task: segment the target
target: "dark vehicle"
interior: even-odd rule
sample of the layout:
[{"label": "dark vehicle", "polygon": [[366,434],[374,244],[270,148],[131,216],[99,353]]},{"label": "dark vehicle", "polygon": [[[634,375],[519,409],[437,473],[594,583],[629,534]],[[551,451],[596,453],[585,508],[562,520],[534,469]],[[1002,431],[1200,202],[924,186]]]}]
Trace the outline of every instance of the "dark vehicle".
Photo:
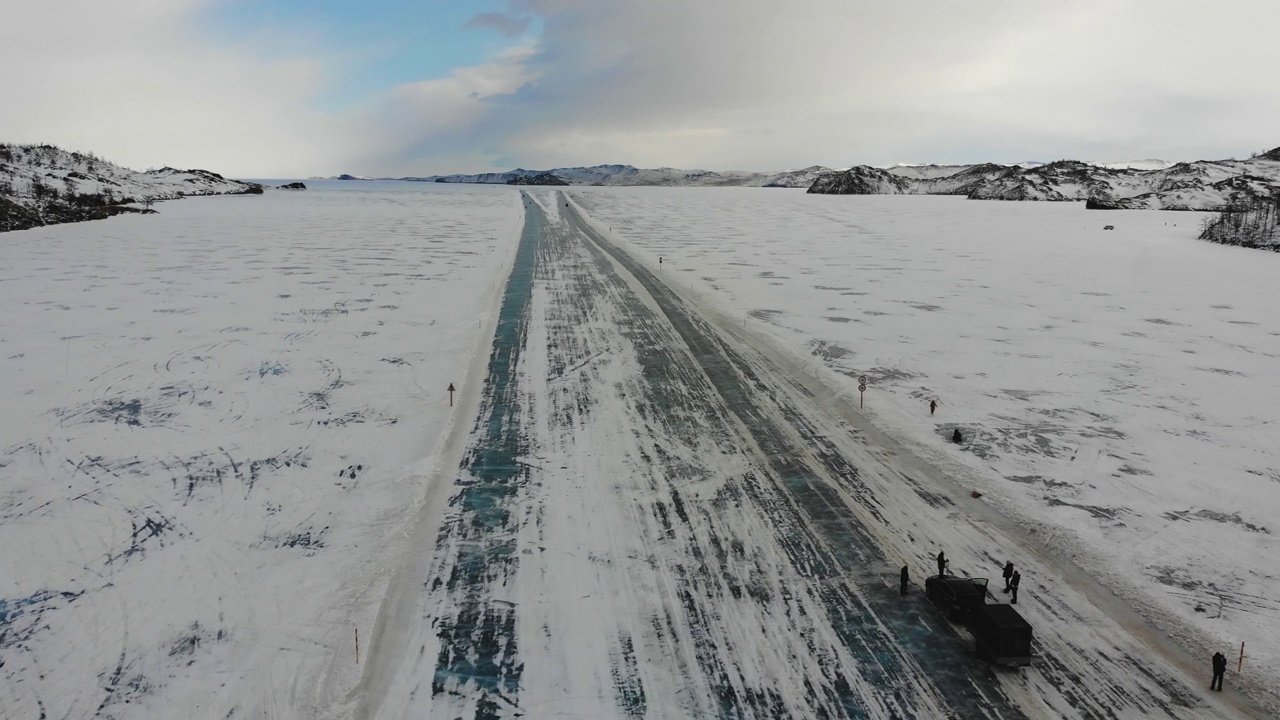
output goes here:
[{"label": "dark vehicle", "polygon": [[984,578],[965,578],[948,575],[935,575],[926,579],[926,595],[935,605],[944,610],[952,621],[967,624],[974,610],[985,605],[988,580]]},{"label": "dark vehicle", "polygon": [[975,639],[975,648],[979,656],[990,663],[1001,665],[1023,666],[1031,664],[1031,648],[1032,626],[1010,605],[981,605],[970,615],[969,628]]}]

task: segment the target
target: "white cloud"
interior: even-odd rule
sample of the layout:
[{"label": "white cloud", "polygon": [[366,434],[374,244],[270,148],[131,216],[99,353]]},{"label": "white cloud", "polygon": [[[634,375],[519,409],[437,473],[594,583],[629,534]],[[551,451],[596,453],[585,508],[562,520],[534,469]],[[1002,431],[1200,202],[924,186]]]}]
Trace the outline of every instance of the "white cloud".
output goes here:
[{"label": "white cloud", "polygon": [[247,176],[310,173],[340,162],[345,133],[340,120],[314,110],[310,100],[323,85],[327,67],[316,58],[265,59],[253,56],[251,48],[224,47],[205,40],[195,23],[205,3],[194,0],[135,0],[123,4],[84,0],[43,0],[7,4],[0,30],[0,65],[7,68],[6,100],[0,107],[0,139],[15,142],[47,141],[72,149],[91,151],[116,162],[135,167],[161,166],[200,167]]},{"label": "white cloud", "polygon": [[519,16],[498,12],[488,12],[475,15],[464,24],[464,29],[491,29],[511,38],[517,37],[525,33],[530,24],[530,18],[526,16]]},{"label": "white cloud", "polygon": [[[345,109],[322,113],[313,102],[342,72],[341,54],[377,49],[312,46],[303,34],[292,40],[292,56],[266,56],[261,36],[235,47],[211,41],[194,23],[209,0],[136,0],[126,6],[81,0],[48,0],[9,7],[0,34],[0,60],[12,73],[0,109],[0,139],[45,140],[135,165],[194,165],[239,174],[424,174],[610,162],[719,169],[775,169],[813,164],[1142,157],[1184,159],[1238,155],[1280,144],[1273,120],[1280,115],[1280,91],[1271,80],[1273,30],[1280,22],[1280,4],[1265,0],[1227,2],[1106,0],[1055,3],[999,1],[743,0],[511,0],[505,18],[537,18],[541,33],[532,41],[478,66],[371,94]],[[469,23],[512,32],[516,25],[476,19]]]},{"label": "white cloud", "polygon": [[[1187,157],[1237,154],[1280,143],[1272,120],[1280,115],[1280,91],[1268,79],[1272,30],[1280,20],[1280,4],[1247,0],[1229,3],[1108,1],[1061,3],[968,2],[728,1],[515,0],[513,8],[540,16],[545,27],[537,52],[526,62],[530,84],[489,104],[486,147],[531,167],[599,162],[756,169],[901,160],[1018,160],[1033,157]],[[715,138],[682,142],[682,132],[715,129]]]}]

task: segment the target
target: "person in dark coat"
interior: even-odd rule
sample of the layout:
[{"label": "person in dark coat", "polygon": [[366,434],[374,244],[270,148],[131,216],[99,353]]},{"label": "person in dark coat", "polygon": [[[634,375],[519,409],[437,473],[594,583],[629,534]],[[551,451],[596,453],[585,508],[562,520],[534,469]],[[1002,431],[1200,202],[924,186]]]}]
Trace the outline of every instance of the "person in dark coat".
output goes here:
[{"label": "person in dark coat", "polygon": [[945,557],[944,551],[940,551],[937,556],[938,575],[940,576],[944,575],[948,561]]},{"label": "person in dark coat", "polygon": [[1212,661],[1213,671],[1213,677],[1210,688],[1212,690],[1221,691],[1227,663],[1226,657],[1220,652],[1216,652],[1213,657]]},{"label": "person in dark coat", "polygon": [[906,595],[908,591],[909,575],[908,570],[908,566],[904,565],[901,570],[900,577],[900,595]]},{"label": "person in dark coat", "polygon": [[961,432],[959,428],[955,428],[953,432],[952,438],[952,442],[958,444],[962,442],[962,436]]},{"label": "person in dark coat", "polygon": [[1020,582],[1020,572],[1014,571],[1010,582],[1011,600],[1011,604],[1017,604],[1018,589]]},{"label": "person in dark coat", "polygon": [[1003,592],[1007,593],[1010,592],[1010,584],[1014,571],[1014,564],[1009,560],[1004,567],[1003,572],[1003,578],[1005,582],[1005,586]]},{"label": "person in dark coat", "polygon": [[933,416],[937,408],[937,404],[936,400],[931,400],[929,405],[930,411],[931,416]]}]

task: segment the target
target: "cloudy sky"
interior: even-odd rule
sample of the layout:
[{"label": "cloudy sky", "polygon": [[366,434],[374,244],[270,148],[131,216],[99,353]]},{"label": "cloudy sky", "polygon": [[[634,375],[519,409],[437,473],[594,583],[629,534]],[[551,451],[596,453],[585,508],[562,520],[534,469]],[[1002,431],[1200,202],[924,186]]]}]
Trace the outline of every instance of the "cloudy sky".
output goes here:
[{"label": "cloudy sky", "polygon": [[610,163],[691,168],[770,170],[822,165],[1077,159],[1110,160],[1242,157],[1280,144],[1280,83],[1275,82],[1277,0],[1077,0],[1070,2],[895,0],[117,0],[10,0],[0,24],[0,65],[8,70],[0,101],[0,142],[50,142],[135,167],[202,167],[241,177],[301,177],[342,173],[396,176]]}]

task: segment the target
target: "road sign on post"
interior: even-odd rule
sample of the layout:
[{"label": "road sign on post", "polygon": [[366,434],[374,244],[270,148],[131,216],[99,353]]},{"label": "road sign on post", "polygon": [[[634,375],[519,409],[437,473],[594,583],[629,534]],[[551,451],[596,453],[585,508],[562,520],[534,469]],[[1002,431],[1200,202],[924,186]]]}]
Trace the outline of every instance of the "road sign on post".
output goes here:
[{"label": "road sign on post", "polygon": [[864,374],[858,377],[858,387],[860,394],[860,408],[864,407],[863,406],[863,395],[867,387],[867,378]]},{"label": "road sign on post", "polygon": [[449,399],[449,404],[451,408],[453,405],[453,395],[455,391],[454,385],[451,382],[448,387]]}]

